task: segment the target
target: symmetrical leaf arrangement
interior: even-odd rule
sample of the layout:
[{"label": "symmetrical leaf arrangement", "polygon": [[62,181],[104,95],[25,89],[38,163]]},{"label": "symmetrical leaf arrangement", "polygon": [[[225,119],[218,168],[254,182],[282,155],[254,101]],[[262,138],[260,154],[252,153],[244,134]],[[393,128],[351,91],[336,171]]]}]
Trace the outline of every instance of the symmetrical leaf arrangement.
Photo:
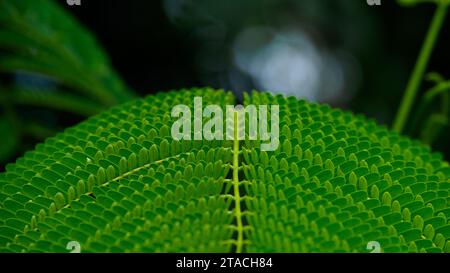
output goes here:
[{"label": "symmetrical leaf arrangement", "polygon": [[78,241],[83,252],[368,252],[366,247],[369,241],[378,241],[384,252],[450,252],[450,166],[437,154],[432,154],[427,147],[377,125],[373,121],[322,105],[259,92],[244,96],[244,105],[280,105],[280,147],[274,152],[261,151],[256,141],[174,141],[170,133],[172,106],[182,103],[192,106],[194,96],[202,96],[205,104],[229,105],[236,103],[231,93],[206,89],[196,89],[164,93],[127,103],[96,116],[48,140],[7,168],[7,172],[0,175],[0,250],[15,252],[68,252],[65,245],[70,241]]}]

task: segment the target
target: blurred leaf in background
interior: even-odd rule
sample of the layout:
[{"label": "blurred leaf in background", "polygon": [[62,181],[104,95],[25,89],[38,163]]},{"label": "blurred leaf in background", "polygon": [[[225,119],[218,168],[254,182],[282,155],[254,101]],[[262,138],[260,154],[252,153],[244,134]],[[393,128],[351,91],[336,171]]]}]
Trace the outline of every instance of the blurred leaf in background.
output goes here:
[{"label": "blurred leaf in background", "polygon": [[[0,0],[0,71],[2,76],[0,80],[0,99],[4,108],[2,122],[3,145],[0,160],[0,165],[4,164],[9,155],[22,152],[31,147],[20,147],[21,139],[12,140],[13,136],[20,138],[32,137],[39,141],[63,128],[109,107],[126,101],[134,97],[134,92],[130,90],[112,68],[109,59],[90,32],[83,27],[66,11],[58,4],[51,0]],[[69,122],[57,119],[55,111],[69,112]]]}]

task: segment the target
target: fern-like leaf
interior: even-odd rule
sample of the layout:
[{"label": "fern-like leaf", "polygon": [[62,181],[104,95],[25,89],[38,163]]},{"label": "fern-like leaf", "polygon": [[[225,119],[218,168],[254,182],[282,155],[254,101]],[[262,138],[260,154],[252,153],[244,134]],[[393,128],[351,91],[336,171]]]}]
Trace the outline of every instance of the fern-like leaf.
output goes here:
[{"label": "fern-like leaf", "polygon": [[176,141],[171,138],[170,127],[174,120],[171,116],[171,108],[179,103],[193,106],[194,96],[202,96],[204,104],[234,105],[232,93],[207,89],[196,89],[164,93],[127,103],[102,113],[48,140],[7,168],[5,173],[0,174],[0,250],[11,252],[68,252],[65,247],[69,241],[79,241],[82,252],[367,252],[368,242],[378,241],[385,252],[449,252],[450,224],[450,166],[439,156],[417,142],[391,132],[368,119],[322,105],[258,92],[244,96],[244,105],[280,105],[280,147],[274,152],[261,151],[258,141],[237,140],[211,141]]}]

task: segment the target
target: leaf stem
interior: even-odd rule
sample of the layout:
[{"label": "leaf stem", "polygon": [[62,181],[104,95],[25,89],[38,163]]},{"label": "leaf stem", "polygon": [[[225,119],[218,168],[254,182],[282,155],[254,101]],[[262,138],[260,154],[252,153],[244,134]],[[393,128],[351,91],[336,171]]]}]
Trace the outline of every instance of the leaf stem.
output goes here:
[{"label": "leaf stem", "polygon": [[437,38],[446,16],[448,4],[444,2],[438,5],[424,43],[412,74],[407,86],[407,87],[393,125],[393,130],[401,133],[403,131],[413,104],[418,90],[431,55],[436,43]]},{"label": "leaf stem", "polygon": [[233,158],[233,181],[234,195],[235,205],[236,227],[237,233],[236,252],[241,254],[244,240],[243,239],[243,229],[244,231],[242,220],[242,213],[240,204],[241,200],[239,186],[239,149],[238,128],[239,130],[237,112],[234,112],[234,135]]}]

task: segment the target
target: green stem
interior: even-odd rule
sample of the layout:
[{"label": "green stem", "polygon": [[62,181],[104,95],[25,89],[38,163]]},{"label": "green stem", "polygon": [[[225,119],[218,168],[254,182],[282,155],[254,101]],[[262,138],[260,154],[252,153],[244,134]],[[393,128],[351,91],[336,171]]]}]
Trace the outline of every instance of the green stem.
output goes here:
[{"label": "green stem", "polygon": [[414,69],[406,89],[401,105],[399,109],[393,125],[393,130],[401,133],[404,128],[419,88],[430,57],[435,45],[437,38],[446,16],[448,3],[443,3],[438,5],[431,24],[428,31],[426,39],[422,48]]},{"label": "green stem", "polygon": [[239,138],[238,130],[239,130],[237,113],[235,111],[234,116],[234,136],[233,159],[233,179],[234,195],[235,205],[236,227],[237,232],[236,249],[236,253],[241,253],[243,245],[243,232],[242,213],[240,205],[241,200],[239,188],[239,141],[238,136]]}]

